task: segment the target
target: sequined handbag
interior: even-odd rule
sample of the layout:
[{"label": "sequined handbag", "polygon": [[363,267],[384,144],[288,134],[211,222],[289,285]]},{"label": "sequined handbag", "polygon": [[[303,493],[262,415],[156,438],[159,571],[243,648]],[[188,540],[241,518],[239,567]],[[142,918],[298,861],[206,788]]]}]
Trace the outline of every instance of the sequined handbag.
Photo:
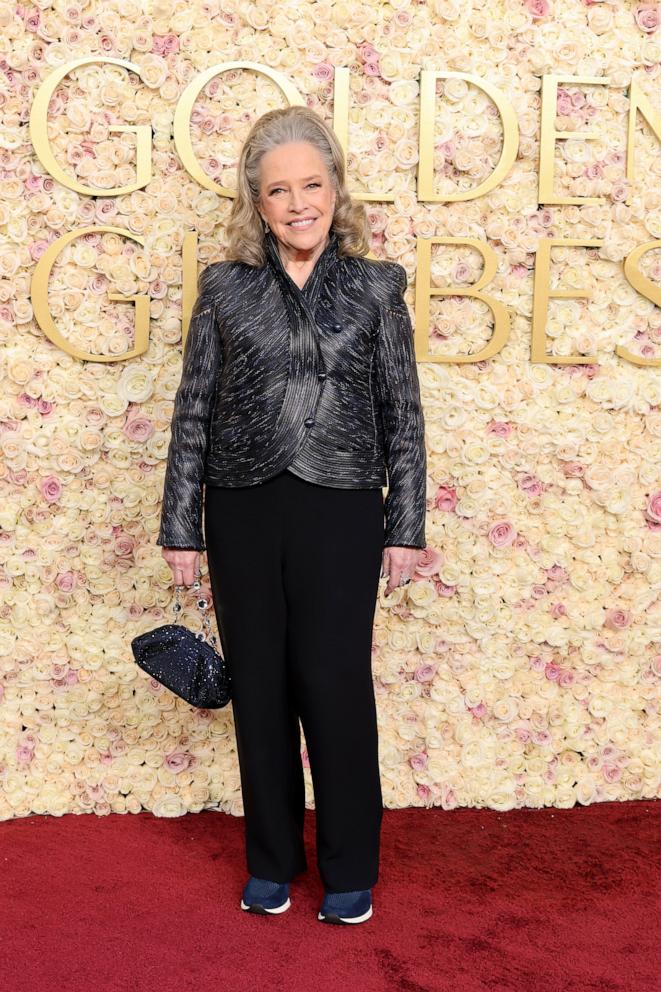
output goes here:
[{"label": "sequined handbag", "polygon": [[[204,599],[198,598],[197,604],[202,613],[204,631],[196,633],[177,621],[182,608],[179,597],[182,586],[175,586],[174,622],[160,626],[135,637],[130,643],[136,663],[142,670],[195,707],[210,709],[221,708],[227,705],[231,698],[231,679],[226,660],[216,649],[216,637],[211,631],[209,619],[205,611],[208,605]],[[197,592],[200,588],[200,581],[196,580],[192,588]]]}]

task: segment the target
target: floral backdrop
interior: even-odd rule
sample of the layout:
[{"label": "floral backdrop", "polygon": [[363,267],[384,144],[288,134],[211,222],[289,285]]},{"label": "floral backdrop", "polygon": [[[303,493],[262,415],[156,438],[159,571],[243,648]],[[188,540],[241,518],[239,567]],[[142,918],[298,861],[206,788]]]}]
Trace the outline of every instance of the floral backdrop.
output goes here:
[{"label": "floral backdrop", "polygon": [[[412,317],[416,276],[416,237],[475,237],[496,251],[499,266],[488,291],[508,307],[513,325],[508,343],[493,359],[475,364],[420,363],[428,449],[428,541],[413,581],[378,602],[372,646],[385,806],[567,806],[658,796],[661,543],[661,369],[637,366],[613,354],[617,343],[646,358],[661,355],[661,313],[623,278],[622,261],[633,247],[661,236],[661,156],[656,138],[638,114],[634,180],[625,180],[628,90],[633,77],[660,113],[661,34],[659,4],[579,0],[271,1],[45,0],[21,3],[0,1],[0,816],[148,810],[163,816],[208,808],[243,813],[231,710],[197,711],[139,672],[130,652],[131,638],[171,618],[172,576],[155,543],[173,399],[181,371],[182,245],[185,233],[195,231],[200,265],[221,259],[230,200],[202,187],[185,171],[173,145],[172,116],[185,85],[205,69],[228,60],[251,60],[279,71],[331,123],[334,67],[350,68],[349,173],[352,190],[386,196],[368,202],[374,256],[399,260],[407,268]],[[270,78],[239,69],[209,81],[196,102],[190,132],[203,171],[231,189],[240,144],[255,117],[285,100]],[[128,59],[140,66],[142,79],[121,67],[97,64],[76,69],[59,85],[49,107],[48,132],[55,156],[68,175],[105,189],[133,182],[135,137],[108,130],[111,124],[152,124],[153,178],[144,189],[120,196],[84,196],[51,179],[33,152],[27,124],[38,85],[62,64],[90,55]],[[519,153],[504,182],[483,197],[453,204],[442,197],[475,187],[491,174],[500,154],[503,127],[489,97],[462,78],[437,81],[433,186],[439,202],[417,202],[416,187],[420,69],[468,73],[494,83],[514,106],[520,131]],[[61,333],[93,354],[120,355],[132,346],[134,306],[108,301],[108,293],[150,296],[150,350],[129,362],[79,361],[52,344],[34,320],[29,281],[46,247],[70,230],[94,225],[121,227],[144,239],[144,245],[114,234],[92,234],[71,242],[54,267],[49,284],[50,311]],[[589,365],[529,362],[535,246],[547,237],[597,239],[601,248],[554,248],[552,286],[590,288],[591,299],[550,301],[546,346],[552,355],[595,354]],[[599,132],[595,140],[557,140],[555,158],[556,194],[600,197],[591,205],[537,204],[541,78],[548,73],[609,77],[609,86],[559,85],[557,130]],[[431,353],[462,354],[479,350],[492,332],[488,308],[466,296],[435,297],[431,304]],[[468,245],[433,247],[432,280],[437,287],[469,286],[481,275],[482,258]],[[660,253],[652,249],[640,264],[650,281],[661,279]],[[310,772],[304,750],[308,806],[314,806]],[[183,622],[197,621],[191,596]]]}]

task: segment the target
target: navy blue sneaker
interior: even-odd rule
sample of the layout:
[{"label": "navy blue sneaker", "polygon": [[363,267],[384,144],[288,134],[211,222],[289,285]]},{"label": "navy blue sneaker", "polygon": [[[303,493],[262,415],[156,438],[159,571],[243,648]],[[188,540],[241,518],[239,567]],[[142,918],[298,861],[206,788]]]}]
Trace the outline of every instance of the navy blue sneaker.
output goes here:
[{"label": "navy blue sneaker", "polygon": [[372,917],[372,911],[371,889],[338,893],[330,893],[326,892],[318,915],[318,919],[325,922],[339,924],[345,924],[360,923]]},{"label": "navy blue sneaker", "polygon": [[279,883],[250,876],[244,888],[241,901],[241,909],[261,914],[273,914],[282,913],[290,907],[289,888],[289,883]]}]

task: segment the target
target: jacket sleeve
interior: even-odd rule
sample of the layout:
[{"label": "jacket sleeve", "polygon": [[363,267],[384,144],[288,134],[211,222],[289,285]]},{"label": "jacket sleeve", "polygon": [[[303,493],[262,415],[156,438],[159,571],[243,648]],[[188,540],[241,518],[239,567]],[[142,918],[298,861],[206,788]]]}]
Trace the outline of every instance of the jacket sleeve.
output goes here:
[{"label": "jacket sleeve", "polygon": [[194,306],[184,349],[181,379],[175,397],[162,500],[160,529],[156,545],[174,548],[205,550],[202,528],[202,488],[214,397],[222,360],[222,346],[215,322],[215,294],[209,295],[212,266],[208,266],[200,275],[198,282],[198,295]]},{"label": "jacket sleeve", "polygon": [[377,389],[384,433],[388,488],[384,507],[386,524],[384,546],[407,546],[421,548],[426,546],[425,530],[426,512],[426,456],[423,415],[415,354],[413,330],[407,305],[403,296],[407,283],[406,269],[398,263],[389,262],[385,298],[380,307],[381,317],[375,354]]}]

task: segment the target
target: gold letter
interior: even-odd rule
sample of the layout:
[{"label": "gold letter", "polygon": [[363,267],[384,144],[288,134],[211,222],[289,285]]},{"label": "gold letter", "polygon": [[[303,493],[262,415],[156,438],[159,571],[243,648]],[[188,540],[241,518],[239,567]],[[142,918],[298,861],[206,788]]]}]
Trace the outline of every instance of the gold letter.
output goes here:
[{"label": "gold letter", "polygon": [[[637,267],[638,262],[642,255],[651,249],[661,247],[661,241],[655,240],[636,247],[624,260],[624,272],[625,276],[634,289],[657,306],[661,306],[661,288],[653,283],[643,275]],[[638,366],[652,366],[657,367],[661,366],[661,358],[646,358],[630,352],[623,346],[616,346],[615,353],[626,360]]]},{"label": "gold letter", "polygon": [[[545,75],[542,79],[542,109],[540,139],[540,154],[538,202],[557,204],[586,204],[603,202],[603,197],[557,197],[553,195],[555,138],[596,138],[602,136],[597,132],[555,131],[557,103],[557,87],[559,80],[583,84],[608,85],[610,79],[601,77],[568,77],[556,75]],[[569,244],[573,242],[563,242]]]},{"label": "gold letter", "polygon": [[[491,83],[460,72],[444,72],[433,70],[422,70],[420,76],[420,109],[418,187],[418,202],[430,201],[445,202],[470,200],[487,193],[501,182],[515,160],[518,148],[519,134],[515,111],[511,104],[499,90]],[[503,146],[500,158],[492,174],[475,188],[437,196],[433,191],[433,170],[435,91],[437,78],[459,78],[471,82],[490,96],[498,108],[503,126]]]},{"label": "gold letter", "polygon": [[209,68],[193,79],[183,92],[176,107],[174,117],[174,141],[177,152],[188,173],[203,187],[228,197],[236,197],[236,191],[217,183],[204,173],[195,156],[190,135],[190,119],[195,102],[200,92],[211,79],[225,71],[237,68],[252,69],[270,78],[281,90],[291,105],[304,105],[305,101],[294,86],[279,72],[259,63],[244,60],[226,62]]},{"label": "gold letter", "polygon": [[534,278],[532,334],[531,343],[531,361],[537,363],[562,364],[585,364],[594,362],[594,356],[563,356],[547,355],[545,348],[546,335],[545,330],[549,298],[561,298],[590,297],[589,291],[580,289],[564,290],[550,288],[550,257],[551,249],[553,245],[599,247],[603,242],[591,240],[553,238],[541,240],[537,251]]},{"label": "gold letter", "polygon": [[[632,79],[630,86],[630,102],[627,135],[627,149],[626,172],[627,179],[633,183],[634,175],[634,144],[636,113],[638,109],[654,133],[657,139],[661,139],[661,114],[653,108],[647,96],[643,92],[637,79]],[[632,191],[630,189],[626,204],[631,205]]]},{"label": "gold letter", "polygon": [[109,189],[86,187],[74,178],[70,178],[59,165],[51,150],[47,130],[48,107],[51,98],[61,80],[71,71],[80,66],[95,63],[108,63],[124,67],[140,76],[140,67],[128,61],[107,57],[84,57],[62,66],[50,74],[37,91],[31,110],[29,124],[30,138],[38,158],[50,175],[62,185],[83,195],[114,196],[131,192],[144,187],[151,179],[151,125],[108,125],[109,130],[117,132],[136,132],[136,151],[137,177],[135,182],[126,186]]},{"label": "gold letter", "polygon": [[112,362],[136,357],[146,352],[149,339],[149,314],[150,302],[147,296],[124,297],[119,294],[108,294],[108,299],[135,303],[135,347],[121,355],[99,355],[86,352],[67,341],[58,330],[50,314],[48,303],[48,279],[54,263],[63,248],[72,241],[89,233],[104,232],[117,234],[130,238],[144,247],[144,239],[133,234],[127,230],[108,226],[83,228],[66,233],[51,243],[37,263],[31,282],[31,297],[35,318],[45,335],[60,349],[76,358],[89,361]]},{"label": "gold letter", "polygon": [[[434,237],[417,239],[417,251],[418,261],[416,277],[416,322],[415,337],[417,362],[472,363],[488,359],[500,351],[507,341],[510,333],[510,323],[508,311],[503,304],[480,291],[494,276],[497,266],[496,254],[491,247],[471,238]],[[480,352],[472,355],[449,355],[429,354],[429,303],[432,295],[459,295],[472,297],[481,300],[494,313],[494,330],[491,338]],[[453,287],[446,289],[431,287],[431,244],[464,244],[475,248],[484,258],[484,272],[472,287]]]}]

